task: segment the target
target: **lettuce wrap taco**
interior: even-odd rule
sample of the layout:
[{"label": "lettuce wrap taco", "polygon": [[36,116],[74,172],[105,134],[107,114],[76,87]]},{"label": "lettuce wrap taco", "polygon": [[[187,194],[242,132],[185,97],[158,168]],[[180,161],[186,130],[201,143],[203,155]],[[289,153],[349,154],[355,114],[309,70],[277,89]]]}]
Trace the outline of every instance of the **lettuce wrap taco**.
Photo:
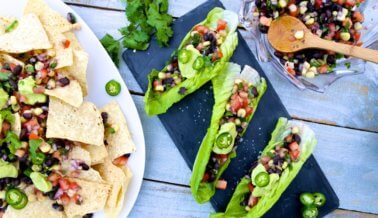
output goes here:
[{"label": "lettuce wrap taco", "polygon": [[277,201],[296,176],[305,162],[309,157],[313,151],[317,142],[314,133],[309,127],[302,123],[297,121],[289,121],[285,118],[280,118],[268,144],[262,152],[260,158],[251,168],[251,174],[244,177],[237,186],[233,195],[224,213],[211,214],[211,217],[246,217],[251,218],[263,216]]},{"label": "lettuce wrap taco", "polygon": [[267,87],[265,79],[260,77],[258,73],[252,68],[246,65],[242,73],[239,65],[231,63],[229,63],[227,67],[216,77],[212,81],[213,85],[215,102],[210,125],[199,149],[194,165],[190,183],[192,194],[197,202],[202,203],[209,201],[214,194],[216,188],[222,189],[226,188],[227,182],[219,179],[230,163],[232,158],[236,157],[236,147],[238,140],[242,137],[248,126],[248,124],[251,120],[261,98],[264,94]]},{"label": "lettuce wrap taco", "polygon": [[154,69],[148,76],[149,83],[147,92],[144,99],[145,105],[145,110],[148,115],[153,115],[165,113],[171,106],[199,88],[214,77],[225,67],[226,63],[232,55],[237,45],[238,41],[236,30],[238,23],[238,16],[233,12],[219,8],[215,8],[209,12],[206,19],[192,28],[192,30],[185,36],[176,52],[171,57],[168,64],[160,71]]}]

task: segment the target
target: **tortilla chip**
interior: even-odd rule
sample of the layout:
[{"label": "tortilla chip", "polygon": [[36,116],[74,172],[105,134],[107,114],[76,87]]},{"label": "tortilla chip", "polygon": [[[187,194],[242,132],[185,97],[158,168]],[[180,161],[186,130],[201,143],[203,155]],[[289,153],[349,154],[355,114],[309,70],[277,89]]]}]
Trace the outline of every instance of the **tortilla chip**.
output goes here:
[{"label": "tortilla chip", "polygon": [[105,182],[99,173],[99,172],[92,168],[88,169],[90,170],[84,171],[85,170],[80,171],[80,174],[76,177],[74,178],[81,179],[87,181],[101,183],[105,183]]},{"label": "tortilla chip", "polygon": [[61,33],[54,29],[45,28],[48,35],[49,39],[53,44],[53,48],[48,51],[51,54],[53,54],[55,61],[56,59],[57,65],[54,69],[59,69],[67,66],[71,66],[73,63],[73,51],[71,46],[67,48],[65,48],[64,43],[68,39]]},{"label": "tortilla chip", "polygon": [[12,131],[18,136],[20,136],[21,130],[21,119],[19,114],[17,113],[15,113],[13,114],[15,119],[14,120],[14,124],[12,126]]},{"label": "tortilla chip", "polygon": [[86,97],[88,88],[86,74],[89,57],[87,53],[83,51],[79,50],[74,50],[73,53],[73,63],[71,66],[63,68],[61,73],[69,77],[76,79],[79,83],[82,89],[84,97],[85,95]]},{"label": "tortilla chip", "polygon": [[25,64],[21,61],[9,55],[0,53],[0,63],[12,63],[17,65],[21,65],[23,68]]},{"label": "tortilla chip", "polygon": [[108,153],[106,148],[105,145],[97,146],[82,144],[81,143],[81,147],[87,151],[88,151],[91,157],[92,163],[91,165],[95,165],[97,164],[104,163],[104,162],[107,156],[108,158]]},{"label": "tortilla chip", "polygon": [[125,154],[135,152],[136,147],[133,141],[130,133],[127,126],[126,120],[122,111],[120,107],[116,101],[112,101],[104,106],[100,111],[108,113],[108,119],[107,123],[114,127],[117,125],[116,132],[112,134],[108,134],[105,139],[107,143],[107,148],[109,155],[109,159],[113,160]]},{"label": "tortilla chip", "polygon": [[77,179],[71,179],[78,184],[81,188],[78,193],[83,199],[83,203],[80,205],[71,202],[71,203],[65,206],[65,213],[67,216],[69,218],[77,216],[82,216],[89,213],[93,213],[104,209],[110,190],[110,185],[102,183],[91,182]]},{"label": "tortilla chip", "polygon": [[64,35],[69,41],[70,39],[70,47],[74,50],[83,50],[74,32],[70,31],[69,32],[65,32]]},{"label": "tortilla chip", "polygon": [[76,141],[88,144],[99,146],[103,145],[104,135],[104,127],[101,115],[99,111],[93,103],[89,102],[84,102],[78,109],[72,106],[67,104],[56,98],[50,96],[49,109],[49,115],[47,121],[47,125],[46,138],[55,138],[68,139],[72,141]]},{"label": "tortilla chip", "polygon": [[116,218],[121,210],[124,201],[125,195],[129,181],[131,177],[126,176],[122,169],[112,164],[111,160],[107,159],[104,164],[100,164],[94,167],[94,168],[98,170],[100,174],[107,183],[111,185],[111,190],[108,197],[105,208],[105,212],[108,218]]},{"label": "tortilla chip", "polygon": [[34,13],[38,16],[44,26],[49,29],[55,29],[59,31],[61,33],[66,32],[72,30],[73,26],[73,24],[69,23],[67,19],[56,11],[52,9],[46,4],[44,0],[28,0],[26,5],[24,9],[24,14]]},{"label": "tortilla chip", "polygon": [[78,146],[73,146],[73,147],[70,151],[68,155],[68,159],[71,160],[80,160],[84,162],[88,165],[90,166],[92,162],[91,160],[91,156],[90,156],[89,152],[82,148]]},{"label": "tortilla chip", "polygon": [[38,18],[35,14],[29,14],[24,16],[18,20],[18,26],[13,30],[11,32],[0,35],[0,51],[11,53],[22,53],[33,50],[42,49],[48,49],[52,47],[47,35],[41,23]]},{"label": "tortilla chip", "polygon": [[83,101],[83,94],[81,88],[79,84],[76,80],[70,80],[70,84],[66,86],[62,87],[58,87],[51,90],[46,89],[44,93],[47,95],[55,97],[65,102],[66,103],[71,105],[75,107],[80,107]]},{"label": "tortilla chip", "polygon": [[30,202],[30,200],[24,209],[20,210],[13,209],[10,205],[3,216],[3,218],[40,218],[43,214],[43,217],[46,217],[61,218],[65,217],[64,213],[53,208],[52,205],[55,202],[47,198],[45,200],[41,201],[34,201]]}]

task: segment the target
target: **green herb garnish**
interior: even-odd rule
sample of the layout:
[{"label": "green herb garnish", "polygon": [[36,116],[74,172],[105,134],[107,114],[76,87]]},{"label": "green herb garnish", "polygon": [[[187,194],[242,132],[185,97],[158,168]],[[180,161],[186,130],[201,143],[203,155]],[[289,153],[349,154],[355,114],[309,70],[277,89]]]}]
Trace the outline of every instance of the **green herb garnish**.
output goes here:
[{"label": "green herb garnish", "polygon": [[167,46],[170,38],[173,35],[173,31],[171,27],[172,20],[172,16],[168,14],[168,0],[151,0],[147,1],[139,0],[127,0],[126,13],[127,20],[131,23],[127,26],[118,30],[123,36],[119,39],[114,39],[111,35],[107,34],[100,40],[103,45],[111,57],[114,63],[118,66],[119,64],[119,54],[121,47],[120,39],[122,41],[122,47],[137,50],[147,50],[152,35],[154,34],[160,46]]},{"label": "green herb garnish", "polygon": [[343,64],[347,67],[348,70],[351,66],[351,63],[349,62],[347,62]]},{"label": "green herb garnish", "polygon": [[11,24],[6,27],[5,31],[6,33],[10,32],[15,29],[18,25],[18,21],[16,20],[14,20]]}]

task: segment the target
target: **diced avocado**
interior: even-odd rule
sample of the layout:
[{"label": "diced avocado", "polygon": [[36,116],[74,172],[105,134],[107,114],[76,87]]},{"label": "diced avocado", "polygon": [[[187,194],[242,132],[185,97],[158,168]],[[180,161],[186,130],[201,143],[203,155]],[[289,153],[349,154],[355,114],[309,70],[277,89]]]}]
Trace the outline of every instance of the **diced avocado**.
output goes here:
[{"label": "diced avocado", "polygon": [[18,88],[21,95],[22,95],[26,98],[25,103],[31,105],[33,105],[37,103],[42,103],[46,102],[47,98],[45,94],[37,94],[33,92],[33,88],[35,87],[35,81],[31,76],[28,77],[19,81],[18,84]]},{"label": "diced avocado", "polygon": [[253,170],[251,174],[251,177],[252,183],[255,187],[256,186],[255,179],[256,176],[261,172],[267,172],[264,166],[261,163],[257,165]]},{"label": "diced avocado", "polygon": [[39,190],[45,193],[51,191],[52,189],[52,183],[47,180],[47,176],[41,173],[37,172],[32,172],[30,175],[30,177],[35,187]]},{"label": "diced avocado", "polygon": [[0,88],[0,109],[2,109],[6,104],[8,100],[9,96],[7,92],[5,92],[3,88]]},{"label": "diced avocado", "polygon": [[[232,151],[236,136],[237,136],[236,126],[235,123],[230,122],[222,125],[216,137],[214,146],[213,147],[213,152],[217,153],[218,154],[227,154],[231,152]],[[223,134],[221,133],[229,133],[231,136],[232,137],[230,145],[227,147],[223,148],[219,146],[217,146],[217,140],[219,140],[219,138],[217,138]]]},{"label": "diced avocado", "polygon": [[190,59],[184,64],[179,61],[179,68],[183,77],[187,78],[191,78],[194,77],[197,71],[194,69],[193,68],[193,64],[196,59],[201,56],[202,56],[198,50],[193,47],[195,46],[191,45],[189,45],[185,48],[189,53],[190,51]]},{"label": "diced avocado", "polygon": [[260,187],[256,186],[251,194],[255,197],[260,197],[269,194],[269,192],[275,188],[278,184],[279,178],[280,178],[278,174],[274,173],[269,175],[270,179],[270,181],[268,185],[264,187]]},{"label": "diced avocado", "polygon": [[3,178],[17,178],[18,174],[18,170],[17,169],[14,165],[5,161],[1,159],[0,160],[0,179]]}]

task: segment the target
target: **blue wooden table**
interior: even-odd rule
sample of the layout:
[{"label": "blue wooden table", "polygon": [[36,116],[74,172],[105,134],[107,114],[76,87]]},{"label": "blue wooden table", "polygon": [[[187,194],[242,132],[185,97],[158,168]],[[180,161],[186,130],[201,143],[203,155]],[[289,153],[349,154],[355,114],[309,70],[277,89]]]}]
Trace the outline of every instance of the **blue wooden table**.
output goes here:
[{"label": "blue wooden table", "polygon": [[[263,68],[290,114],[293,118],[308,123],[316,133],[318,140],[318,144],[314,154],[320,165],[340,199],[340,208],[328,216],[330,217],[378,217],[378,87],[378,66],[369,63],[364,74],[340,79],[323,94],[307,91],[300,91],[276,73],[269,64],[261,64]],[[147,154],[144,181],[141,191],[130,217],[207,217],[213,210],[210,204],[199,205],[192,199],[188,184],[191,173],[160,121],[155,117],[146,117],[143,108],[143,92],[131,74],[127,66],[123,62],[119,69],[123,78],[132,94],[142,120],[146,142],[146,148]],[[85,20],[100,39],[105,33],[117,35],[119,28],[124,26],[127,22],[124,11],[125,5],[118,0],[63,0],[68,4]],[[170,13],[175,17],[179,17],[204,2],[206,0],[170,0]],[[238,12],[242,0],[221,0],[227,9]],[[241,31],[244,37],[253,49],[253,41],[248,33]]]}]

